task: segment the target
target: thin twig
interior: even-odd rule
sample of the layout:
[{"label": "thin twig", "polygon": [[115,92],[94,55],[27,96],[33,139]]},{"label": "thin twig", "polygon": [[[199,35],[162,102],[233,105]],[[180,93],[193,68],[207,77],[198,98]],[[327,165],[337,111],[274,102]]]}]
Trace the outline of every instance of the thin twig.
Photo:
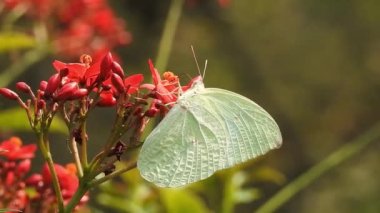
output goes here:
[{"label": "thin twig", "polygon": [[70,148],[72,152],[73,157],[77,168],[79,177],[82,177],[83,175],[83,171],[80,158],[79,155],[77,144],[74,136],[72,134],[70,141]]},{"label": "thin twig", "polygon": [[126,166],[126,167],[116,171],[99,179],[96,179],[90,182],[90,187],[94,187],[101,184],[102,183],[115,177],[121,174],[133,169],[137,167],[137,162],[135,161]]}]

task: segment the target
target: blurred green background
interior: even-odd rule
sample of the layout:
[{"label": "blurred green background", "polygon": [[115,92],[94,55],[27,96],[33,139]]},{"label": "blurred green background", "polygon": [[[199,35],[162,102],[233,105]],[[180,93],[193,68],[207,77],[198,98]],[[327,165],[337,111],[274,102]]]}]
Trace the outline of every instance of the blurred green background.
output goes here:
[{"label": "blurred green background", "polygon": [[[93,193],[91,204],[95,211],[127,212],[253,212],[279,190],[329,155],[379,122],[380,60],[380,0],[322,0],[244,1],[232,0],[227,8],[220,8],[216,1],[199,1],[194,5],[185,4],[176,32],[167,68],[179,75],[185,82],[198,72],[189,46],[194,45],[200,63],[207,59],[208,65],[205,80],[206,87],[219,87],[239,93],[255,101],[268,111],[278,123],[282,132],[284,141],[281,148],[238,167],[220,172],[209,179],[192,185],[180,191],[161,190],[143,181],[135,171],[103,186]],[[283,205],[277,212],[380,212],[380,167],[379,142],[375,141],[360,152],[322,176]],[[132,43],[116,50],[121,58],[123,67],[127,73],[148,73],[147,58],[155,58],[168,10],[171,1],[153,1],[126,0],[110,2],[118,15],[126,20],[128,30],[133,36]],[[111,110],[101,110],[91,118],[90,139],[94,154],[107,134],[107,124],[112,122]],[[35,89],[42,78],[47,78],[53,71],[50,63],[59,56],[52,55],[32,66],[22,75],[13,81],[11,85],[18,81],[29,81]],[[58,133],[56,147],[57,155],[65,146],[65,136]],[[34,140],[32,133],[18,133],[28,143]],[[0,98],[1,111],[14,105]],[[8,57],[7,53],[1,53],[0,67],[4,68]],[[69,156],[56,157],[58,162],[68,162]],[[0,135],[4,137],[16,133],[3,130]]]}]

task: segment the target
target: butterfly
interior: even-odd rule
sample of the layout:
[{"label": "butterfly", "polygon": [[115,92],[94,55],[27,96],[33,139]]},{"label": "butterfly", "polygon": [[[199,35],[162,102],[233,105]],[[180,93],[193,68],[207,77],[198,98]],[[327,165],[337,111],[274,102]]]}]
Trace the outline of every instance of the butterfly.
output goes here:
[{"label": "butterfly", "polygon": [[182,94],[168,113],[147,137],[141,149],[137,162],[137,166],[143,178],[160,187],[178,187],[202,180],[210,176],[218,170],[226,169],[264,154],[273,149],[281,147],[282,139],[280,130],[274,119],[261,107],[246,97],[227,90],[216,88],[205,88],[201,77],[200,78],[193,83],[191,87]]}]

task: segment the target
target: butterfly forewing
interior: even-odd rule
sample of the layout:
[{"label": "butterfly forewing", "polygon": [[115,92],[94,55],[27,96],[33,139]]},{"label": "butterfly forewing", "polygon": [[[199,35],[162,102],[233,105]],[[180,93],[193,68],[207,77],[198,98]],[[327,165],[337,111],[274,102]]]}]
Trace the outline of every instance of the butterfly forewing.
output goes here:
[{"label": "butterfly forewing", "polygon": [[146,139],[139,156],[138,167],[143,177],[159,186],[168,187],[174,187],[181,186],[204,179],[210,176],[216,171],[230,167],[263,154],[272,149],[280,146],[282,141],[279,129],[272,117],[263,109],[252,101],[238,94],[221,89],[207,88],[190,95],[184,95]]}]

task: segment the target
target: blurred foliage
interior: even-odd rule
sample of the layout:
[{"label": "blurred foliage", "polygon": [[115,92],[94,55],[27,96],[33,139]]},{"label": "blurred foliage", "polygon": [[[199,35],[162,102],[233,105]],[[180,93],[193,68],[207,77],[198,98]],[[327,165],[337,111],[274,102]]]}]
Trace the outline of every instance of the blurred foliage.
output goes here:
[{"label": "blurred foliage", "polygon": [[[3,131],[8,131],[31,132],[32,130],[30,127],[28,119],[25,110],[18,107],[14,108],[0,111],[0,129]],[[55,118],[51,124],[50,132],[57,133],[67,134],[67,129],[66,125],[62,119],[56,118],[56,120]]]},{"label": "blurred foliage", "polygon": [[192,212],[196,213],[211,212],[233,212],[235,205],[240,204],[249,203],[261,197],[261,191],[257,188],[248,185],[252,182],[251,176],[258,176],[256,182],[263,182],[272,183],[276,181],[282,183],[285,181],[283,175],[272,169],[265,166],[257,166],[256,172],[244,172],[243,168],[249,166],[250,162],[234,168],[222,171],[206,180],[192,184],[188,186],[176,189],[171,189],[159,188],[143,180],[136,169],[121,176],[119,180],[104,183],[100,188],[101,192],[97,197],[97,203],[118,212],[166,212],[170,213],[183,212]]},{"label": "blurred foliage", "polygon": [[[99,193],[93,193],[92,205],[100,212],[160,212],[175,211],[183,205],[190,206],[199,212],[252,212],[276,192],[281,186],[293,180],[308,168],[317,163],[351,139],[360,134],[380,120],[379,108],[380,70],[380,0],[351,0],[323,1],[301,0],[267,1],[232,1],[230,7],[221,9],[215,1],[200,1],[193,7],[185,6],[178,27],[168,65],[169,69],[175,72],[185,81],[198,74],[189,46],[194,45],[199,62],[209,59],[205,81],[206,86],[224,88],[247,96],[268,110],[278,122],[283,134],[284,144],[282,148],[272,152],[256,161],[251,161],[239,167],[219,172],[210,178],[180,190],[171,191],[159,189],[145,182],[135,170],[112,182],[104,183]],[[380,146],[377,142],[335,170],[322,177],[280,209],[279,212],[379,212],[380,184],[378,180],[380,156],[378,152]],[[162,30],[170,1],[148,1],[127,0],[111,2],[117,13],[124,17],[133,36],[132,45],[117,50],[127,74],[141,72],[148,74],[147,59],[155,57]],[[91,144],[94,150],[101,146],[107,132],[107,124],[112,121],[112,116],[105,110],[99,112],[99,119],[91,118],[89,124]],[[38,85],[39,79],[52,73],[51,62],[55,57],[51,56],[48,60],[44,60],[33,66],[17,80],[30,80],[32,85]],[[12,54],[12,63],[17,63],[17,54]],[[4,99],[0,99],[2,110],[6,107]],[[11,119],[13,123],[21,123],[16,116]],[[2,57],[0,68],[5,69],[5,63]]]},{"label": "blurred foliage", "polygon": [[0,53],[2,52],[13,51],[19,49],[26,49],[35,47],[36,43],[35,39],[32,36],[21,33],[13,32],[7,32],[5,33],[0,33]]}]

